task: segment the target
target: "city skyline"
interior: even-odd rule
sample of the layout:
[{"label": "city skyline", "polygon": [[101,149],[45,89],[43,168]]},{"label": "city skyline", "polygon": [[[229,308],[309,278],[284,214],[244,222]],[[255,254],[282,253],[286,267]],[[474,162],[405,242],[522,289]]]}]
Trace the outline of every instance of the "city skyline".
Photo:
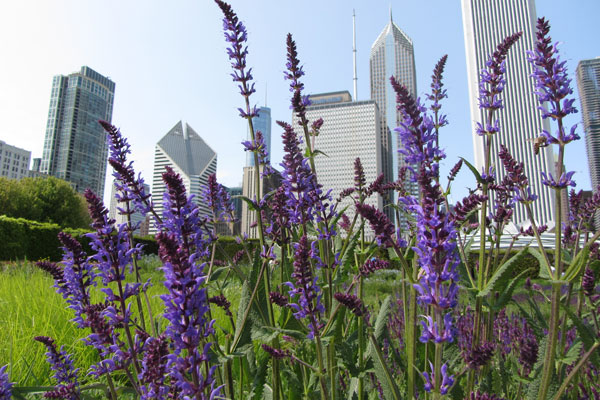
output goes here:
[{"label": "city skyline", "polygon": [[[520,39],[510,48],[505,62],[506,68],[504,89],[501,96],[504,108],[498,110],[494,116],[499,122],[500,132],[492,136],[489,164],[494,170],[497,182],[502,182],[507,173],[499,156],[500,145],[504,145],[515,159],[524,164],[524,171],[529,180],[530,191],[538,197],[531,205],[533,216],[538,223],[553,227],[555,219],[554,212],[554,193],[550,188],[542,183],[541,171],[555,175],[553,145],[542,148],[535,155],[533,143],[543,130],[550,131],[551,127],[547,120],[543,120],[535,93],[535,88],[531,76],[533,69],[527,58],[527,52],[534,49],[537,16],[534,0],[505,0],[499,1],[477,0],[462,0],[463,18],[471,114],[474,155],[474,165],[480,173],[488,173],[485,169],[485,138],[476,133],[477,123],[486,125],[486,111],[479,109],[480,71],[486,67],[486,63],[503,39],[516,32],[522,32]],[[529,225],[529,216],[524,205],[516,203],[512,220],[517,226]]]},{"label": "city skyline", "polygon": [[[124,3],[108,2],[102,8],[90,3],[67,0],[59,5],[24,1],[0,6],[4,20],[0,27],[7,40],[0,44],[0,49],[10,62],[1,66],[0,85],[3,95],[0,111],[4,124],[0,139],[32,152],[32,158],[41,156],[52,76],[87,65],[111,77],[118,85],[113,120],[132,144],[132,159],[147,181],[151,181],[153,145],[175,121],[184,118],[201,129],[206,142],[220,155],[219,182],[236,187],[241,181],[245,155],[240,142],[246,139],[245,121],[236,115],[243,101],[231,79],[222,31],[220,10],[211,2],[184,1],[169,5],[144,3],[135,1]],[[285,66],[285,34],[292,31],[305,72],[305,91],[315,93],[352,88],[352,9],[356,9],[358,77],[358,100],[370,99],[368,54],[373,41],[389,19],[389,3],[365,4],[359,1],[325,3],[308,0],[300,5],[276,2],[231,3],[248,28],[249,40],[248,66],[253,67],[257,93],[251,97],[252,104],[264,105],[266,86],[273,120],[290,120],[288,87],[281,77]],[[394,20],[414,41],[418,95],[422,97],[429,89],[431,70],[442,54],[449,54],[444,80],[450,97],[443,105],[451,124],[442,131],[441,142],[448,156],[441,166],[443,177],[460,156],[473,160],[464,49],[460,3],[435,0],[426,7],[393,1]],[[552,27],[551,36],[562,43],[561,50],[573,78],[577,61],[600,55],[600,44],[584,38],[594,37],[592,18],[600,13],[598,1],[581,0],[576,7],[566,7],[547,0],[536,3],[538,16],[548,16]],[[581,188],[590,188],[587,164],[580,156],[586,149],[581,141],[572,145],[566,155],[566,168],[577,171],[575,178]],[[461,171],[454,184],[453,202],[459,200],[475,184],[468,171]],[[282,156],[280,130],[273,129],[273,165],[278,166]],[[40,11],[31,15],[32,4]],[[571,123],[582,120],[579,113]],[[60,58],[55,52],[60,42]],[[305,29],[309,20],[312,29]]]}]

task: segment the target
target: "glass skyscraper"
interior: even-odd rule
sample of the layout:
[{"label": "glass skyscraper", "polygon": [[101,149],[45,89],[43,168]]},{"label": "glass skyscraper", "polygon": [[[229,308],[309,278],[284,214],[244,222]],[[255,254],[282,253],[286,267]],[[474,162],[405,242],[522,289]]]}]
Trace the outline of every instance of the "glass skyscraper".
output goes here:
[{"label": "glass skyscraper", "polygon": [[[270,160],[271,156],[271,109],[267,107],[260,107],[258,114],[260,114],[252,119],[254,131],[256,132],[260,131],[262,133],[267,152]],[[254,156],[253,152],[248,151],[246,154],[246,167],[254,167]],[[247,140],[251,141],[250,133],[248,128]]]},{"label": "glass skyscraper", "polygon": [[[577,82],[580,100],[585,133],[585,140],[591,183],[593,192],[596,193],[600,185],[600,57],[592,59],[584,60],[579,62],[576,72]],[[595,224],[597,230],[600,229],[600,213],[597,213]]]},{"label": "glass skyscraper", "polygon": [[[546,171],[555,175],[553,151],[551,146],[540,149],[539,154],[534,154],[533,141],[544,129],[549,131],[548,122],[542,119],[531,78],[532,68],[528,61],[526,52],[534,48],[536,15],[534,0],[462,0],[463,21],[474,149],[475,164],[478,170],[482,171],[484,167],[484,139],[476,134],[476,123],[484,121],[484,117],[479,107],[479,75],[485,64],[498,45],[508,36],[522,31],[522,37],[510,48],[506,61],[506,83],[502,96],[505,108],[498,111],[500,132],[492,138],[491,164],[495,169],[497,182],[501,182],[506,174],[502,163],[498,156],[499,145],[504,144],[515,159],[524,163],[525,173],[529,180],[531,190],[539,197],[532,205],[534,218],[540,224],[547,224],[552,228],[554,223],[554,197],[550,189],[541,182],[541,172]],[[513,221],[518,225],[528,225],[529,221],[524,205],[517,204],[513,216]]]},{"label": "glass skyscraper", "polygon": [[58,75],[53,78],[53,82],[41,166],[41,172],[66,180],[80,193],[89,188],[99,195],[103,197],[107,164],[108,148],[105,131],[97,120],[104,120],[110,122],[112,117],[115,83],[88,67],[83,66],[80,71],[66,76]]},{"label": "glass skyscraper", "polygon": [[[370,58],[370,77],[371,99],[376,102],[381,114],[381,121],[384,127],[381,132],[381,143],[383,147],[382,159],[384,176],[388,182],[397,181],[400,168],[405,165],[404,156],[397,151],[402,147],[395,129],[399,126],[402,116],[396,106],[396,94],[390,83],[390,77],[394,76],[396,80],[407,88],[412,96],[416,98],[416,74],[413,44],[412,40],[393,22],[391,10],[390,11],[390,20],[371,47]],[[416,183],[406,181],[405,186],[414,196],[419,192]],[[405,222],[399,221],[402,226],[406,227]]]}]

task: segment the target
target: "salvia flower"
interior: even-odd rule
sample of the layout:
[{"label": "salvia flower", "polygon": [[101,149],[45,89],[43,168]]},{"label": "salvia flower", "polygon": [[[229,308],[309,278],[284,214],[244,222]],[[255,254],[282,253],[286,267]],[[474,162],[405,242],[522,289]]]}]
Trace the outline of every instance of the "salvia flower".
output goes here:
[{"label": "salvia flower", "polygon": [[453,181],[460,170],[463,164],[463,160],[461,158],[453,167],[450,172],[448,176],[448,180],[449,182]]},{"label": "salvia flower", "polygon": [[389,261],[373,257],[368,260],[364,262],[364,263],[359,269],[360,274],[365,277],[378,270],[385,269],[389,269],[390,265]]},{"label": "salvia flower", "polygon": [[[441,381],[439,385],[441,395],[447,394],[449,389],[451,388],[454,383],[454,377],[448,373],[448,368],[445,362],[441,367]],[[436,380],[438,379],[433,372],[430,374],[424,371],[422,374],[425,381],[425,385],[424,387],[427,392],[431,392],[436,386]],[[433,370],[433,367],[430,362],[431,369]]]},{"label": "salvia flower", "polygon": [[290,222],[302,224],[314,220],[319,210],[323,210],[325,200],[330,200],[329,193],[324,195],[320,186],[317,182],[316,177],[304,157],[300,147],[300,141],[290,124],[279,121],[277,123],[285,130],[282,135],[285,155],[281,164],[284,170],[282,172],[283,180],[282,185],[288,198],[287,205],[289,212]]},{"label": "salvia flower", "polygon": [[291,303],[288,305],[295,310],[294,316],[298,319],[308,318],[309,333],[307,338],[311,339],[314,338],[315,334],[321,329],[320,314],[326,310],[321,302],[321,290],[316,282],[318,277],[313,277],[309,260],[310,254],[310,250],[307,237],[304,235],[295,246],[294,264],[294,269],[292,276],[294,283],[288,281],[287,286],[291,289],[288,294],[292,297],[297,296],[297,303]]},{"label": "salvia flower", "polygon": [[234,220],[233,219],[234,208],[229,194],[222,185],[217,182],[216,178],[216,174],[211,174],[208,178],[206,187],[203,192],[203,196],[206,203],[213,212],[215,218],[214,222],[224,221],[225,222]]},{"label": "salvia flower", "polygon": [[208,298],[208,302],[216,305],[224,310],[226,315],[231,317],[232,315],[231,311],[230,310],[231,304],[229,300],[223,295],[219,295]]},{"label": "salvia flower", "polygon": [[46,357],[54,374],[52,377],[56,380],[57,384],[54,391],[50,392],[48,397],[52,398],[52,393],[61,394],[62,398],[70,400],[79,400],[79,384],[77,376],[78,369],[74,369],[71,355],[67,354],[62,347],[58,350],[53,339],[45,336],[38,336],[33,339],[45,345],[47,349]]},{"label": "salvia flower", "polygon": [[213,374],[215,367],[211,367],[205,375],[204,364],[210,360],[209,351],[212,343],[206,340],[213,332],[214,320],[207,319],[209,310],[206,287],[204,287],[205,277],[203,270],[204,264],[199,265],[186,247],[179,244],[175,234],[162,232],[157,235],[157,240],[159,244],[159,255],[163,263],[163,269],[165,276],[165,286],[169,294],[160,296],[165,305],[164,317],[170,322],[164,334],[173,342],[174,351],[168,357],[167,367],[171,373],[171,377],[184,396],[195,397],[211,389],[214,382]]},{"label": "salvia flower", "polygon": [[574,175],[575,171],[571,171],[562,174],[557,182],[554,177],[551,173],[546,174],[545,172],[541,172],[542,178],[542,183],[552,188],[559,189],[563,189],[569,187],[567,186],[575,187],[576,184],[574,180],[572,180],[572,176]]},{"label": "salvia flower", "polygon": [[469,368],[476,369],[487,365],[490,360],[493,356],[495,349],[495,345],[490,342],[486,342],[476,346],[472,346],[469,352],[464,355],[465,361]]},{"label": "salvia flower", "polygon": [[[558,55],[557,44],[552,44],[552,40],[549,34],[550,26],[547,20],[543,18],[538,18],[537,23],[535,50],[528,52],[528,60],[532,65],[534,70],[531,76],[535,79],[536,94],[540,103],[539,109],[542,111],[542,117],[559,120],[570,114],[578,112],[573,106],[575,99],[566,97],[573,93],[570,85],[571,81],[568,77],[566,66],[566,61],[561,61]],[[565,132],[560,130],[554,139],[565,144]],[[546,104],[550,107],[548,110]]]},{"label": "salvia flower", "polygon": [[100,120],[99,122],[107,133],[110,153],[109,159],[109,163],[114,169],[113,175],[115,179],[115,184],[117,188],[117,200],[121,202],[132,201],[135,208],[144,215],[151,211],[152,207],[151,200],[151,195],[147,193],[144,187],[144,180],[140,174],[136,175],[134,170],[132,161],[127,162],[127,158],[131,153],[131,147],[126,138],[122,136],[120,130],[113,125],[106,121]]},{"label": "salvia flower", "polygon": [[283,307],[287,306],[288,302],[288,298],[280,292],[273,291],[269,293],[269,297],[271,302],[281,307]]},{"label": "salvia flower", "polygon": [[[247,39],[247,31],[245,26],[238,18],[236,14],[228,3],[220,0],[214,0],[220,8],[224,15],[223,22],[223,26],[225,39],[230,45],[227,51],[233,70],[232,77],[234,82],[238,82],[238,87],[241,95],[248,100],[251,94],[255,92],[254,83],[249,84],[253,78],[251,68],[247,69],[246,60],[248,53],[248,49],[246,45]],[[241,117],[250,119],[258,115],[256,106],[250,107],[248,101],[245,109],[238,109]]]},{"label": "salvia flower", "polygon": [[[490,58],[486,63],[486,69],[483,69],[480,74],[479,101],[479,105],[481,109],[492,111],[503,108],[503,103],[500,97],[506,83],[504,75],[506,70],[505,61],[509,50],[522,35],[522,31],[505,38],[498,46]],[[498,132],[498,119],[492,121],[488,120],[485,125],[480,124],[477,134],[492,134]]]},{"label": "salvia flower", "polygon": [[288,350],[284,350],[276,349],[266,344],[262,344],[261,346],[265,352],[266,352],[272,357],[276,359],[282,359],[287,358],[291,356],[290,352]]},{"label": "salvia flower", "polygon": [[8,375],[6,371],[8,366],[6,365],[0,368],[0,400],[10,400],[12,397],[12,388],[14,383],[10,382]]},{"label": "salvia flower", "polygon": [[140,389],[142,393],[141,399],[146,400],[155,399],[160,400],[164,400],[168,398],[169,391],[170,387],[164,383],[168,374],[167,366],[168,344],[165,337],[162,336],[157,338],[153,337],[147,338],[144,345],[144,356],[141,365],[142,370],[139,375],[140,383]]},{"label": "salvia flower", "polygon": [[359,214],[370,223],[371,227],[375,233],[377,243],[381,246],[386,247],[390,247],[394,245],[393,238],[395,231],[394,226],[387,216],[383,212],[372,206],[367,204],[355,204],[356,208]]},{"label": "salvia flower", "polygon": [[342,293],[334,293],[334,298],[340,303],[349,309],[352,313],[358,317],[363,316],[367,314],[367,310],[361,299],[354,295]]},{"label": "salvia flower", "polygon": [[[302,95],[302,90],[305,85],[298,80],[305,74],[299,60],[295,41],[289,32],[286,39],[287,51],[287,60],[286,67],[287,69],[284,73],[284,78],[290,81],[290,91],[293,92],[291,103],[291,107],[304,124],[308,124],[305,113],[306,109],[311,103],[308,96]],[[320,129],[319,125],[316,130]]]},{"label": "salvia flower", "polygon": [[594,271],[588,266],[585,270],[583,275],[582,280],[581,286],[585,295],[589,297],[594,295],[595,293],[596,284]]}]

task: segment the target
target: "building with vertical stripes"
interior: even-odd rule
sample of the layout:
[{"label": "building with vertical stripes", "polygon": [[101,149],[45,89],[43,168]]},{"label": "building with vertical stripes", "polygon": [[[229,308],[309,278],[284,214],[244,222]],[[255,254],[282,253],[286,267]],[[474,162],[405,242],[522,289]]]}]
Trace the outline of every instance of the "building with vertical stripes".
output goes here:
[{"label": "building with vertical stripes", "polygon": [[[555,219],[553,191],[541,183],[541,171],[549,171],[555,176],[553,151],[551,146],[540,149],[539,155],[534,154],[533,141],[544,129],[549,130],[549,123],[542,119],[538,106],[538,101],[534,93],[534,84],[531,76],[532,68],[527,59],[527,51],[534,49],[536,14],[534,0],[462,0],[462,10],[472,127],[475,162],[477,169],[482,171],[484,167],[484,139],[476,134],[476,123],[485,121],[479,106],[479,76],[487,61],[498,45],[508,36],[521,31],[522,36],[509,51],[506,61],[506,85],[502,94],[505,108],[499,111],[500,132],[492,139],[491,164],[495,169],[497,182],[501,182],[505,175],[502,163],[498,156],[499,145],[504,144],[515,159],[524,163],[525,172],[529,180],[531,189],[539,198],[532,204],[534,217],[538,223],[553,227]],[[529,221],[524,207],[520,204],[515,207],[513,221],[518,225],[528,225]]]},{"label": "building with vertical stripes", "polygon": [[[163,196],[166,190],[166,186],[162,179],[162,175],[166,170],[166,166],[170,166],[174,171],[180,175],[186,188],[188,195],[193,194],[200,210],[200,214],[212,216],[209,207],[204,203],[202,193],[208,182],[208,178],[211,174],[216,173],[217,163],[217,155],[195,131],[186,123],[179,121],[157,144],[155,148],[154,168],[152,184],[152,200],[158,214],[162,216],[163,208]],[[150,226],[150,234],[157,231],[155,226]]]},{"label": "building with vertical stripes", "polygon": [[110,122],[112,117],[115,82],[84,65],[80,71],[67,76],[57,75],[53,80],[40,172],[68,181],[76,191],[83,193],[88,187],[102,198],[104,191],[108,153],[108,147],[105,130],[97,121],[102,120]]},{"label": "building with vertical stripes", "polygon": [[[600,186],[600,56],[593,59],[581,60],[579,63],[576,71],[577,83],[581,106],[585,135],[586,150],[587,154],[592,190],[595,194]],[[600,229],[600,213],[597,213],[595,224],[597,230]]]}]

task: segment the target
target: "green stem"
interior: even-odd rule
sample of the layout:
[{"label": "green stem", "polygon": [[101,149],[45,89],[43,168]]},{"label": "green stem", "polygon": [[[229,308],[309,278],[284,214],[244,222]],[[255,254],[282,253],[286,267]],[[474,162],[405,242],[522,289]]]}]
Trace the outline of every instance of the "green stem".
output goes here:
[{"label": "green stem", "polygon": [[[413,285],[409,285],[408,317],[405,321],[405,340],[407,359],[407,390],[408,398],[411,399],[415,398],[416,372],[416,321],[417,317],[416,290]],[[417,280],[417,270],[416,265],[413,265],[413,280]],[[406,302],[403,306],[406,307]],[[414,260],[413,264],[417,262]]]}]

